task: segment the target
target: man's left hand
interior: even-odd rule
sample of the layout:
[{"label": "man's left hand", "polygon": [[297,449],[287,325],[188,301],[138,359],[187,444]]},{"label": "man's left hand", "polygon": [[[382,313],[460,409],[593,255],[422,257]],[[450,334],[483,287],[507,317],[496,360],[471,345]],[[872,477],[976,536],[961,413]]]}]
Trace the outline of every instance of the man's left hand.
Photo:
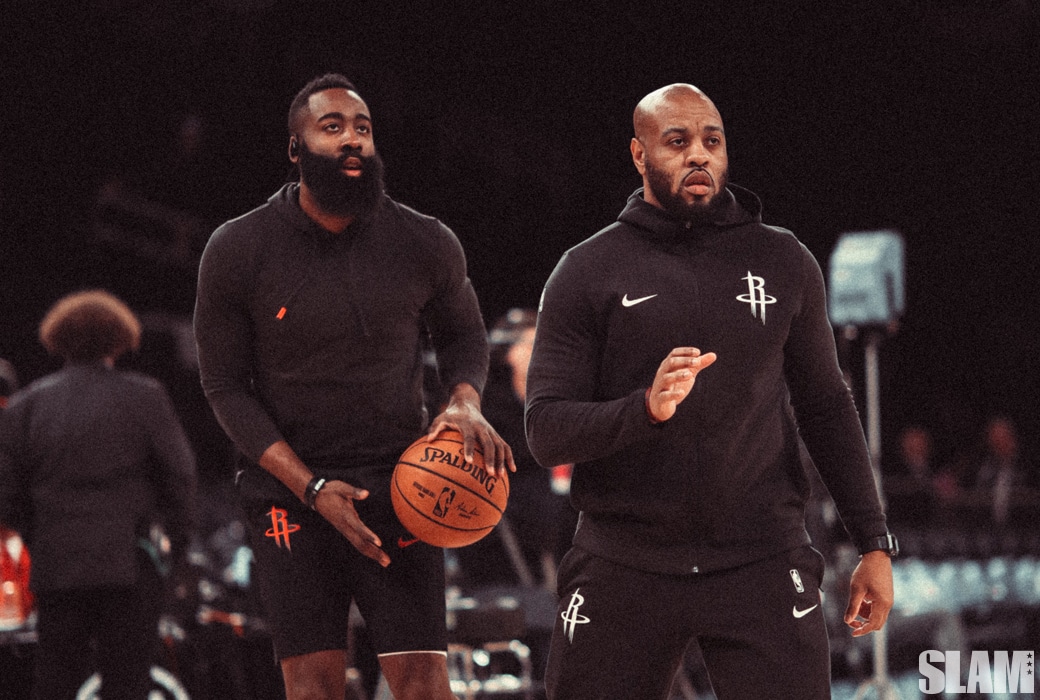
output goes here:
[{"label": "man's left hand", "polygon": [[459,384],[453,389],[447,408],[433,420],[428,435],[428,439],[433,439],[445,429],[454,429],[462,434],[464,443],[463,456],[467,461],[472,462],[475,446],[479,441],[484,457],[486,469],[490,475],[504,476],[507,471],[516,472],[516,467],[511,449],[481,413],[479,395],[473,387],[468,384]]},{"label": "man's left hand", "polygon": [[893,582],[891,560],[888,554],[882,551],[872,551],[864,554],[852,574],[850,582],[850,600],[844,616],[844,621],[852,630],[852,637],[858,637],[879,630],[884,626],[894,601]]}]

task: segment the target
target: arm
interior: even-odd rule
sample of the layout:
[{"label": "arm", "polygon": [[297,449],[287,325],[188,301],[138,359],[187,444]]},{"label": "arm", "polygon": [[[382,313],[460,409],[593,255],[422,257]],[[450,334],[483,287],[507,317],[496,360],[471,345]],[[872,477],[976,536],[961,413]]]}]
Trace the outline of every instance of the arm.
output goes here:
[{"label": "arm", "polygon": [[194,318],[194,329],[202,387],[218,421],[239,450],[254,462],[258,462],[262,453],[272,444],[284,438],[272,419],[257,399],[252,389],[253,337],[252,323],[246,295],[253,289],[255,283],[250,273],[252,251],[237,247],[228,230],[221,226],[214,234],[204,252],[200,266]]},{"label": "arm", "polygon": [[187,545],[197,523],[196,500],[197,477],[195,456],[165,388],[158,387],[154,406],[148,411],[152,448],[160,467],[153,476],[158,496],[158,505],[163,513],[175,553],[182,550]]},{"label": "arm", "polygon": [[[832,330],[827,317],[823,277],[817,262],[805,250],[803,259],[805,281],[802,313],[794,320],[785,350],[785,371],[802,438],[824,482],[833,496],[840,516],[855,545],[862,553],[870,540],[886,534],[887,528],[861,423],[851,394],[838,365]],[[892,569],[889,555],[878,550],[865,553],[852,575],[845,621],[857,637],[879,629],[884,625],[893,603]]]},{"label": "arm", "polygon": [[442,257],[446,262],[438,268],[443,273],[437,281],[437,293],[428,307],[426,316],[437,357],[441,381],[450,388],[449,402],[445,410],[432,421],[429,433],[431,439],[447,428],[454,428],[464,436],[464,457],[471,462],[475,444],[480,442],[488,472],[501,475],[516,468],[511,448],[482,415],[480,395],[487,377],[489,357],[487,336],[476,296],[466,272],[466,262],[461,246],[453,233],[444,228]]},{"label": "arm", "polygon": [[[662,390],[676,381],[678,376],[662,376],[672,370],[684,370],[681,360],[672,367],[658,368],[655,380],[647,373],[646,383],[619,397],[603,397],[600,387],[605,322],[601,318],[603,312],[590,297],[590,273],[574,261],[572,253],[563,257],[550,277],[544,289],[528,377],[525,420],[528,443],[534,458],[547,469],[559,464],[593,461],[614,453],[636,442],[653,438],[657,429],[648,415],[647,386],[654,384],[650,397],[651,409],[662,420],[674,406],[666,408],[678,395],[662,394]],[[672,355],[654,362],[668,362]]]},{"label": "arm", "polygon": [[826,312],[826,302],[822,272],[808,251],[804,251],[803,268],[805,277],[802,310],[793,321],[785,348],[784,369],[801,436],[823,480],[834,499],[843,523],[860,551],[869,540],[887,534],[887,527],[875,481],[863,429],[852,395],[839,367],[833,334]]}]

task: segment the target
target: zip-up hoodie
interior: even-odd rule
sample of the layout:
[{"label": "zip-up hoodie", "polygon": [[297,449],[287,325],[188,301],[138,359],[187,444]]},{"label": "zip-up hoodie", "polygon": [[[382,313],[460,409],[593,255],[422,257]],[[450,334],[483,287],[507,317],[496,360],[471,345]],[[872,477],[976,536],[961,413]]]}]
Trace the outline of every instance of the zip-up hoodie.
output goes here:
[{"label": "zip-up hoodie", "polygon": [[[693,225],[643,201],[641,189],[631,196],[618,221],[565,253],[545,286],[528,380],[526,427],[530,449],[542,466],[576,462],[570,494],[582,516],[573,542],[594,554],[645,570],[672,573],[705,572],[745,564],[809,542],[804,514],[810,486],[800,448],[801,438],[835,501],[844,524],[857,546],[887,531],[858,414],[838,364],[832,331],[827,317],[823,277],[816,259],[788,230],[761,224],[761,204],[754,194],[731,183],[727,189],[728,202],[711,225]],[[692,391],[670,420],[654,426],[645,411],[644,396],[666,354],[683,345],[718,354],[718,360],[699,374]]]},{"label": "zip-up hoodie", "polygon": [[[423,398],[423,342],[427,331],[437,354],[440,377],[446,387],[465,381],[481,392],[487,374],[488,352],[485,329],[459,240],[446,226],[384,196],[373,214],[339,234],[329,232],[307,217],[298,204],[298,184],[287,184],[260,207],[219,227],[208,242],[201,263],[194,321],[202,385],[217,418],[240,451],[254,464],[268,447],[283,438],[318,475],[347,479],[360,468],[380,467],[387,475],[404,448],[421,435],[429,420]],[[288,496],[288,490],[258,466],[247,471],[246,488],[266,496]]]}]

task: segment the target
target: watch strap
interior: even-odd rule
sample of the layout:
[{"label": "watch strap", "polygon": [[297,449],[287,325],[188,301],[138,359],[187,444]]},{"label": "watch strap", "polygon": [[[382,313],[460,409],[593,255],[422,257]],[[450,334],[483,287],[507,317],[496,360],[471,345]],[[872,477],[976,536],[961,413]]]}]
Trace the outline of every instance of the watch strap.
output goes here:
[{"label": "watch strap", "polygon": [[308,508],[312,510],[316,510],[315,505],[316,497],[322,488],[326,485],[327,481],[324,477],[319,477],[315,476],[310,480],[305,488],[304,495],[304,501]]},{"label": "watch strap", "polygon": [[862,543],[859,549],[861,555],[872,551],[884,551],[891,557],[896,557],[899,553],[899,544],[897,538],[891,533],[886,533],[885,535],[868,539]]}]

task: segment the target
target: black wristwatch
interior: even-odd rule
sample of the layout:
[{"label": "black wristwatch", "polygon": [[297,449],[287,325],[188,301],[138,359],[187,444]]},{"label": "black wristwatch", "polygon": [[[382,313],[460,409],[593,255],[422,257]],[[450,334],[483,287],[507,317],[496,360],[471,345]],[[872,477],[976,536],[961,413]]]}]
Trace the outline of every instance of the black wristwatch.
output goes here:
[{"label": "black wristwatch", "polygon": [[892,558],[898,556],[899,552],[899,544],[897,538],[891,533],[886,533],[886,535],[870,539],[865,542],[860,550],[860,555],[873,551],[883,551]]},{"label": "black wristwatch", "polygon": [[316,510],[315,503],[316,497],[322,488],[326,485],[327,481],[325,478],[316,476],[312,478],[305,488],[304,497],[305,504],[312,510]]}]

